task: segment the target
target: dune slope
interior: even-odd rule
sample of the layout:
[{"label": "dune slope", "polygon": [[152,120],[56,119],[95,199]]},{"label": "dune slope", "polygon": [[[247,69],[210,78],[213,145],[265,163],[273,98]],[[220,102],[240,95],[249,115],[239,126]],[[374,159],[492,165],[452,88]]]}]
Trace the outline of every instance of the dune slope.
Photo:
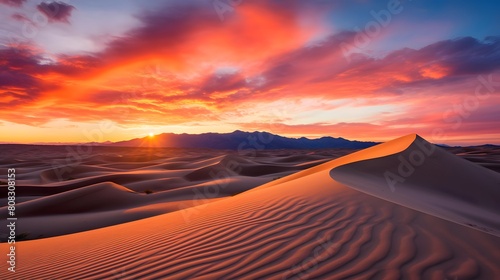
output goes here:
[{"label": "dune slope", "polygon": [[[352,162],[334,168],[329,172],[333,179],[358,190],[423,212],[500,236],[500,174],[463,159],[429,143],[417,135],[408,147],[401,152],[381,157]],[[362,155],[363,151],[358,153]]]}]

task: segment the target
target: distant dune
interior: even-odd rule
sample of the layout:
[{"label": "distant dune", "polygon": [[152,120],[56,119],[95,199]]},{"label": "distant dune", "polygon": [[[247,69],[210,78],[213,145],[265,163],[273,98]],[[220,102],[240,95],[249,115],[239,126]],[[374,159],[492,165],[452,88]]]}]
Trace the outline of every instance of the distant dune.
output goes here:
[{"label": "distant dune", "polygon": [[[1,279],[326,279],[494,279],[500,275],[500,239],[498,235],[498,188],[500,181],[497,173],[457,157],[428,143],[415,134],[404,137],[357,152],[345,155],[338,151],[277,151],[270,153],[257,153],[250,158],[235,154],[230,155],[212,151],[210,156],[201,156],[201,152],[161,152],[138,161],[116,160],[124,152],[111,147],[106,159],[88,158],[100,163],[98,169],[86,168],[78,169],[68,181],[50,181],[51,177],[44,175],[43,184],[35,177],[34,166],[30,175],[20,181],[36,193],[26,193],[26,202],[18,204],[21,212],[29,216],[23,219],[39,223],[30,230],[49,225],[61,229],[68,225],[75,232],[80,230],[71,218],[81,224],[112,224],[116,225],[62,236],[59,229],[52,232],[56,237],[18,242],[19,267],[15,275],[0,270]],[[150,218],[119,224],[119,220],[131,213],[147,213],[149,207],[165,213]],[[402,157],[417,163],[417,149],[425,155],[423,162],[407,173],[397,171]],[[41,193],[40,188],[61,188],[65,184],[73,184],[72,188],[49,196],[30,198]],[[386,171],[405,178],[393,185],[387,183]],[[99,176],[123,181],[119,183],[95,183]],[[179,203],[177,211],[160,207],[169,203]],[[194,197],[187,195],[206,192],[203,196]],[[155,191],[149,195],[144,193],[145,188]],[[122,171],[126,166],[133,167],[129,172]],[[21,167],[22,171],[29,173],[29,167]],[[157,187],[163,183],[168,184],[168,188]],[[129,150],[128,159],[135,157]]]}]

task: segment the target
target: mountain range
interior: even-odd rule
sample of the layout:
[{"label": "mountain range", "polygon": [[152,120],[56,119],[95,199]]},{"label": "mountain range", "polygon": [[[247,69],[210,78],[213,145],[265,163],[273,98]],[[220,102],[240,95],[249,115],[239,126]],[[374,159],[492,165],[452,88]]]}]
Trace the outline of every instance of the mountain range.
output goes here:
[{"label": "mountain range", "polygon": [[112,146],[145,147],[161,147],[184,148],[201,148],[214,149],[237,150],[247,150],[251,149],[255,150],[274,149],[316,149],[339,148],[347,148],[360,149],[370,147],[378,143],[375,142],[351,141],[343,138],[323,137],[316,139],[309,139],[304,137],[298,138],[290,138],[265,132],[246,132],[237,130],[230,133],[177,134],[171,133],[165,133],[149,137],[150,136],[112,143],[103,143],[101,144]]}]

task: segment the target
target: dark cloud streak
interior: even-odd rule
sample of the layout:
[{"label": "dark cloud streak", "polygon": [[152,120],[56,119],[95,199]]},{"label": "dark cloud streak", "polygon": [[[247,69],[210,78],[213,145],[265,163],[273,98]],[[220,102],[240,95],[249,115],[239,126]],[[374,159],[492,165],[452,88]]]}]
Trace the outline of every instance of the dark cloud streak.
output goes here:
[{"label": "dark cloud streak", "polygon": [[43,2],[37,5],[37,9],[42,13],[48,17],[49,21],[54,22],[60,22],[69,23],[69,19],[72,12],[75,8],[74,6],[67,4],[63,2],[53,1],[55,2]]}]

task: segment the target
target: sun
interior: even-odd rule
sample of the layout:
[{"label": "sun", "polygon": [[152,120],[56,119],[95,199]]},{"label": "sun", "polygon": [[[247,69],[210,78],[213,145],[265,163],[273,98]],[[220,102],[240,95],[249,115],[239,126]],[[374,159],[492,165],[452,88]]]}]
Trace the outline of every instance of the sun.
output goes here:
[{"label": "sun", "polygon": [[148,135],[150,138],[154,137],[154,136],[153,132],[149,132]]}]

